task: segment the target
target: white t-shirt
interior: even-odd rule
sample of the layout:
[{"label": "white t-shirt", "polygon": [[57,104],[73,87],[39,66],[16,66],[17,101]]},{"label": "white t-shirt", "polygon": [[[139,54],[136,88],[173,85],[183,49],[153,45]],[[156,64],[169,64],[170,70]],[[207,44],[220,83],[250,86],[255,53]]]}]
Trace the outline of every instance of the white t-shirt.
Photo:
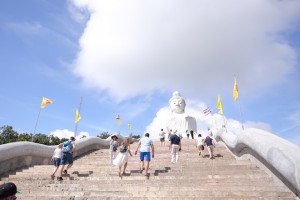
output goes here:
[{"label": "white t-shirt", "polygon": [[162,130],[159,134],[160,139],[161,138],[164,138],[165,136],[165,132],[163,131]]},{"label": "white t-shirt", "polygon": [[141,138],[140,142],[141,146],[140,148],[140,152],[150,152],[151,145],[153,144],[152,140],[151,139],[147,137],[142,137],[144,138]]},{"label": "white t-shirt", "polygon": [[111,140],[110,145],[110,150],[113,151],[113,147],[114,145],[117,149],[118,143],[118,141],[116,140]]},{"label": "white t-shirt", "polygon": [[204,145],[204,142],[205,138],[203,137],[198,137],[197,140],[197,146]]},{"label": "white t-shirt", "polygon": [[60,148],[56,148],[54,152],[54,154],[53,158],[62,158],[62,149]]}]

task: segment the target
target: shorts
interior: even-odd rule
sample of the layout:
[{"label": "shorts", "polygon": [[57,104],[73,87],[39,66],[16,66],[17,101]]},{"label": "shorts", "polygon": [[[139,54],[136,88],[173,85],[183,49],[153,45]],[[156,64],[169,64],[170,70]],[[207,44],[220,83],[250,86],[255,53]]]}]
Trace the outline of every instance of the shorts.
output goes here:
[{"label": "shorts", "polygon": [[209,145],[211,146],[207,146],[207,148],[209,152],[209,153],[213,155],[213,145]]},{"label": "shorts", "polygon": [[143,161],[144,161],[144,157],[146,161],[150,161],[151,160],[150,157],[150,152],[140,152],[140,160]]},{"label": "shorts", "polygon": [[63,155],[61,161],[61,165],[72,164],[73,164],[73,155],[70,153],[63,153]]},{"label": "shorts", "polygon": [[59,166],[61,162],[61,158],[54,158],[53,162],[54,166],[58,167]]},{"label": "shorts", "polygon": [[204,150],[204,145],[198,145],[198,150]]},{"label": "shorts", "polygon": [[165,138],[160,138],[160,142],[165,142]]}]

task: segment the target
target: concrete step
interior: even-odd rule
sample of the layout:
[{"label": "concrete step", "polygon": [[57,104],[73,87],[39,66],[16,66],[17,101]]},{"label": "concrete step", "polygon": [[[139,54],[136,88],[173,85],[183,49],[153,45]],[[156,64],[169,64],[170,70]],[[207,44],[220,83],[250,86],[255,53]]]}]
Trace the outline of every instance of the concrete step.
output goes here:
[{"label": "concrete step", "polygon": [[[108,149],[97,150],[76,159],[72,168],[68,170],[69,174],[63,175],[64,181],[51,180],[50,175],[54,167],[51,165],[35,166],[12,173],[6,177],[1,177],[0,183],[7,181],[11,181],[15,182],[22,193],[17,195],[19,199],[76,199],[80,200],[107,199],[161,199],[165,200],[174,199],[227,199],[295,199],[294,194],[289,191],[282,183],[275,180],[250,160],[238,160],[229,152],[225,146],[221,144],[217,144],[214,152],[217,157],[212,160],[200,157],[195,147],[195,140],[183,140],[178,164],[171,164],[171,155],[167,146],[159,146],[160,142],[155,142],[155,158],[151,160],[150,167],[150,177],[145,177],[139,170],[140,165],[139,156],[130,157],[128,164],[126,176],[118,177],[118,168],[109,164],[110,155]],[[135,151],[137,144],[134,144],[130,146],[133,153]],[[207,148],[204,154],[208,156]]]}]

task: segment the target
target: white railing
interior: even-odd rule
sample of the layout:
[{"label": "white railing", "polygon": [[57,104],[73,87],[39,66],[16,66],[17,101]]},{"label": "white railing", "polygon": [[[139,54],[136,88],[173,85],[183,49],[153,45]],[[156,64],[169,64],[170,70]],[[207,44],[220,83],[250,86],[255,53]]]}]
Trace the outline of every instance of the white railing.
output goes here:
[{"label": "white railing", "polygon": [[224,130],[220,130],[214,133],[214,137],[218,140],[223,141],[232,153],[239,157],[245,154],[249,154],[256,158],[259,161],[266,167],[275,175],[289,188],[298,196],[300,195],[300,147],[297,146],[273,134],[259,129],[250,128],[240,132],[236,134],[231,133]]},{"label": "white railing", "polygon": [[[20,169],[35,165],[44,165],[49,164],[51,158],[54,150],[57,146],[48,146],[40,144],[29,142],[16,142],[0,145],[0,175],[13,170]],[[99,149],[108,148],[110,143],[110,137],[104,140],[97,137],[88,137],[75,141],[77,151],[73,154],[75,158],[89,152],[93,150]],[[124,138],[120,135],[118,135],[120,142]]]}]

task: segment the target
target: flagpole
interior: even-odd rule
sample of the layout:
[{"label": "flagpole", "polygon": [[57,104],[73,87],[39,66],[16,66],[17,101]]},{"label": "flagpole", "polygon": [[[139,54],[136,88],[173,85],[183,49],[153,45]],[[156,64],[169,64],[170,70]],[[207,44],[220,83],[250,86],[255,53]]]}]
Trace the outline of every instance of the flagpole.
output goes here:
[{"label": "flagpole", "polygon": [[227,127],[225,122],[225,118],[222,114],[223,119],[223,123],[227,134]]},{"label": "flagpole", "polygon": [[212,129],[214,125],[213,119],[213,115],[211,113],[211,116],[212,124],[210,129]]},{"label": "flagpole", "polygon": [[240,102],[238,97],[238,103],[240,111],[241,116],[242,128],[244,131],[243,118],[243,113],[242,112]]},{"label": "flagpole", "polygon": [[[75,126],[74,137],[76,137],[78,125],[78,121],[76,124],[75,122]],[[83,97],[81,97],[80,100],[80,102],[78,110],[78,111],[80,115],[81,104],[82,106],[82,101]]]},{"label": "flagpole", "polygon": [[31,140],[33,143],[33,135],[35,135],[36,128],[39,120],[39,118],[41,111],[42,108],[40,107],[38,115],[35,126],[33,134]]},{"label": "flagpole", "polygon": [[[238,96],[238,89],[236,80],[237,78],[235,74],[234,77],[235,81],[233,94],[234,96],[234,100],[236,100],[237,98],[240,112],[242,125],[242,129],[244,130],[243,119],[243,115],[240,103]],[[235,93],[236,91],[236,95],[235,97]]]}]

